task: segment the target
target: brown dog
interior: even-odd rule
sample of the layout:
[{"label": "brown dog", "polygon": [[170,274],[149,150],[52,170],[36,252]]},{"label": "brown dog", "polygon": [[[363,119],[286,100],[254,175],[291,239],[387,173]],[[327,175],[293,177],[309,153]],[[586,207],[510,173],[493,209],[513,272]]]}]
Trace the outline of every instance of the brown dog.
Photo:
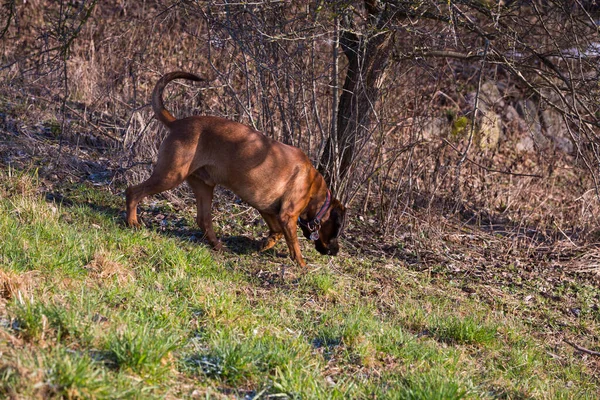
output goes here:
[{"label": "brown dog", "polygon": [[314,241],[316,249],[322,254],[335,255],[339,252],[338,238],[345,219],[345,208],[339,201],[332,197],[323,178],[311,164],[307,156],[299,149],[271,139],[245,125],[214,116],[195,116],[177,120],[164,107],[162,96],[166,84],[172,80],[180,78],[196,81],[203,80],[192,73],[175,72],[164,75],[157,83],[152,95],[152,105],[156,118],[168,128],[170,133],[161,144],[155,168],[149,179],[138,185],[129,187],[126,192],[127,222],[130,226],[139,226],[136,207],[144,197],[171,189],[187,180],[197,200],[197,222],[210,244],[217,250],[222,247],[212,227],[211,206],[214,186],[219,184],[228,188],[261,213],[269,228],[269,236],[261,243],[261,251],[271,249],[283,235],[289,248],[291,258],[301,266],[306,266],[301,254],[297,236],[298,222],[306,238]]}]

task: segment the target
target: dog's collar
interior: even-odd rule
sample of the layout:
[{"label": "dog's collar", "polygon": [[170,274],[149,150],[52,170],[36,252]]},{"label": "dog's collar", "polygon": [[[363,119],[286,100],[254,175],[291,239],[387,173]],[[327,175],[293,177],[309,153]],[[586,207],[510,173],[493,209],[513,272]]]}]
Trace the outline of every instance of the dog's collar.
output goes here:
[{"label": "dog's collar", "polygon": [[318,240],[318,231],[321,225],[321,220],[325,215],[331,203],[331,191],[327,190],[325,202],[324,203],[313,219],[309,221],[305,220],[300,217],[299,216],[298,221],[301,225],[306,227],[311,233],[311,240]]}]

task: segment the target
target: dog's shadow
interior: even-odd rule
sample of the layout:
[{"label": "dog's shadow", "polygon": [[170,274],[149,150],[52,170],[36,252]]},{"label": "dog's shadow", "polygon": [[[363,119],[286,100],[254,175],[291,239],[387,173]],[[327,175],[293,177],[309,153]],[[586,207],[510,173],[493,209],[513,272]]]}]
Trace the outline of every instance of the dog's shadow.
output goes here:
[{"label": "dog's shadow", "polygon": [[[173,218],[166,218],[163,220],[157,220],[156,216],[162,214],[170,214],[160,209],[151,210],[146,208],[142,213],[147,214],[140,218],[144,225],[143,229],[151,230],[167,237],[172,237],[193,242],[201,246],[205,246],[210,249],[210,245],[203,237],[203,232],[192,226],[181,217]],[[76,206],[82,206],[87,207],[94,211],[117,221],[121,225],[125,227],[125,211],[109,205],[69,196],[58,192],[49,192],[45,194],[46,201],[57,204],[69,208]],[[259,252],[262,239],[261,235],[255,238],[241,235],[225,235],[221,234],[220,239],[223,244],[224,250],[233,254],[240,255],[261,254],[266,257],[285,258],[286,254],[277,251],[272,249],[263,254]]]},{"label": "dog's shadow", "polygon": [[[205,246],[211,250],[211,246],[203,236],[203,232],[192,227],[164,227],[152,222],[145,222],[143,229],[153,230],[165,236],[172,237],[193,242],[201,246]],[[223,250],[232,254],[241,255],[255,254],[259,252],[262,238],[256,239],[247,236],[237,235],[223,235],[218,237],[223,245]]]},{"label": "dog's shadow", "polygon": [[[258,251],[263,240],[262,235],[252,237],[234,234],[228,235],[221,233],[219,236],[224,248],[224,253],[234,254],[238,256],[252,256],[262,259],[262,263],[242,263],[239,270],[243,272],[251,282],[263,288],[291,288],[297,286],[299,281],[299,275],[295,266],[291,265],[288,255],[285,251],[285,243],[263,252]],[[141,229],[154,231],[166,237],[176,238],[180,240],[192,242],[199,246],[203,246],[210,250],[210,245],[203,237],[203,232],[187,223],[183,218],[170,219],[169,224],[163,224],[155,217],[159,214],[169,214],[161,210],[147,210],[145,218],[139,218],[145,225]],[[124,210],[109,205],[62,195],[56,192],[50,192],[46,194],[46,201],[68,208],[79,206],[87,207],[97,213],[113,219],[125,229],[132,229],[126,227]],[[110,364],[110,359],[106,359],[106,363]],[[270,264],[274,267],[264,267]]]},{"label": "dog's shadow", "polygon": [[260,240],[256,240],[246,236],[236,235],[229,236],[222,236],[221,240],[226,250],[238,255],[245,255],[258,252],[260,245]]}]

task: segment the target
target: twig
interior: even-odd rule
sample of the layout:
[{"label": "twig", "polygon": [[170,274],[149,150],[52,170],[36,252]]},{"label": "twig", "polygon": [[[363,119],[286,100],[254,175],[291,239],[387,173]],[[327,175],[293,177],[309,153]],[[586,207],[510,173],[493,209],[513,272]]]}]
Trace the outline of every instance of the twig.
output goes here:
[{"label": "twig", "polygon": [[8,2],[2,6],[8,10],[8,16],[6,19],[5,25],[0,33],[0,39],[4,38],[5,35],[9,29],[13,18],[15,17],[16,13],[15,9],[16,9],[14,0],[13,2]]},{"label": "twig", "polygon": [[151,18],[156,19],[162,15],[168,12],[172,9],[178,6],[183,2],[181,1],[179,1],[169,6]]},{"label": "twig", "polygon": [[[485,41],[485,45],[478,78],[478,84],[473,107],[473,111],[470,131],[468,141],[466,148],[462,154],[460,159],[457,164],[455,168],[456,171],[454,193],[455,197],[460,192],[460,188],[459,184],[461,172],[461,168],[464,162],[467,158],[468,153],[471,147],[473,142],[474,132],[477,114],[479,110],[478,109],[479,98],[482,84],[483,72],[485,65],[486,58],[489,46],[489,41],[487,38]],[[458,197],[461,198],[460,194]]]},{"label": "twig", "polygon": [[[61,129],[59,137],[59,142],[57,156],[55,161],[56,165],[61,158],[65,133],[66,122],[66,113],[67,99],[69,95],[68,66],[67,62],[68,58],[68,47],[71,42],[66,42],[62,47],[60,52],[63,70],[63,83],[64,93],[61,104],[61,113],[62,117],[61,124]],[[58,26],[59,33],[62,33],[67,17],[63,13],[63,1],[61,1],[60,6]]]},{"label": "twig", "polygon": [[571,342],[565,339],[563,339],[564,342],[572,347],[578,351],[594,356],[600,356],[600,352],[587,349]]},{"label": "twig", "polygon": [[66,110],[67,109],[77,116],[83,119],[84,122],[96,130],[102,135],[110,139],[120,143],[123,142],[123,138],[116,137],[111,134],[107,131],[105,130],[101,127],[93,123],[89,120],[88,120],[87,116],[80,113],[75,109],[74,108],[69,106],[70,105],[65,105]]},{"label": "twig", "polygon": [[575,244],[567,234],[561,229],[559,225],[555,222],[554,224],[555,226],[562,235],[575,247],[579,248],[579,246]]},{"label": "twig", "polygon": [[[123,139],[112,135],[101,127],[91,122],[84,113],[82,113],[65,103],[65,108],[67,109],[81,119],[82,119],[85,124],[90,126],[98,131],[102,135],[108,138],[117,142],[122,142]],[[37,96],[36,99],[45,102],[49,104],[54,104],[54,101],[43,97]]]},{"label": "twig", "polygon": [[[540,178],[544,176],[536,174],[518,173],[507,171],[498,170],[487,167],[467,157],[466,156],[465,160],[483,169],[488,172],[497,173],[515,176],[525,177]],[[462,155],[462,152],[446,139],[442,138],[442,140],[458,153]]]}]

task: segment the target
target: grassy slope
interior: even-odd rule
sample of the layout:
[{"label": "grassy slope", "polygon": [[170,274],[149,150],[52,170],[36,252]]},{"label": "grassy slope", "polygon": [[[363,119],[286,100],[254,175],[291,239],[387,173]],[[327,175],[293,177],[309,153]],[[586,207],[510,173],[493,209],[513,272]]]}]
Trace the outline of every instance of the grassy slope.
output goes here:
[{"label": "grassy slope", "polygon": [[[164,232],[147,229],[132,231],[122,226],[122,199],[86,186],[71,187],[63,205],[46,201],[34,176],[0,171],[0,324],[0,397],[30,398],[57,395],[73,398],[155,398],[370,398],[445,399],[462,398],[594,398],[597,394],[597,373],[595,361],[549,339],[553,324],[562,324],[565,331],[595,335],[599,313],[583,308],[578,318],[565,322],[559,305],[542,299],[529,286],[505,288],[486,282],[469,291],[462,290],[459,282],[439,275],[411,270],[398,260],[343,256],[330,260],[319,256],[303,242],[305,256],[315,263],[303,272],[276,254],[213,254],[202,245]],[[583,284],[575,291],[582,297],[599,296],[599,290]],[[279,274],[282,263],[289,267],[283,280]],[[257,227],[247,234],[258,235],[262,227]],[[286,251],[282,242],[277,250]]]}]

